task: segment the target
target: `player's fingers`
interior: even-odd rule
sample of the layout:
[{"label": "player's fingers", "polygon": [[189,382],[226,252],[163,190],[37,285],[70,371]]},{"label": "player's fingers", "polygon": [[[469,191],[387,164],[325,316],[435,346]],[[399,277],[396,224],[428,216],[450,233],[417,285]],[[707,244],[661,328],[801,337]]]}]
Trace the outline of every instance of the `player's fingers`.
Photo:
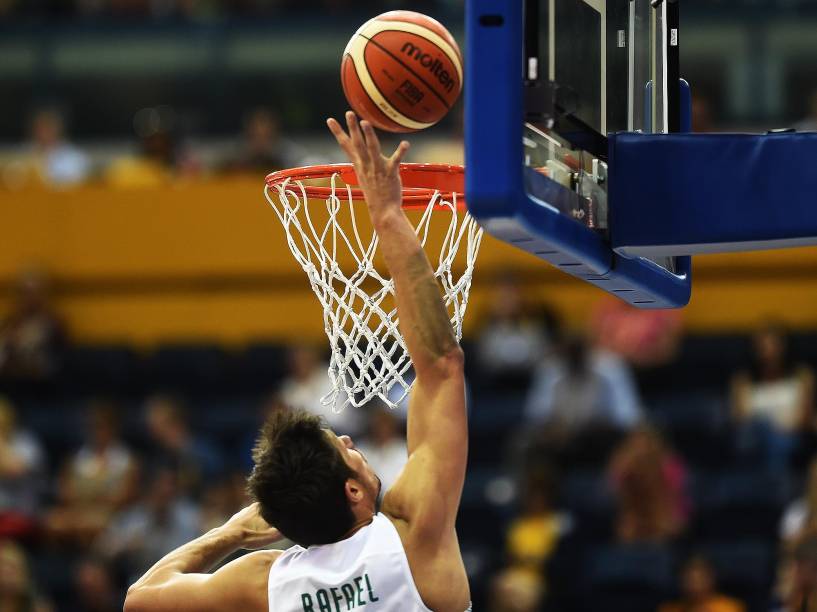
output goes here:
[{"label": "player's fingers", "polygon": [[365,144],[364,140],[357,117],[354,112],[348,111],[346,114],[347,125],[352,145],[361,161],[368,161],[369,156]]},{"label": "player's fingers", "polygon": [[339,145],[351,160],[355,158],[354,150],[350,139],[338,121],[332,117],[327,120],[327,125],[334,136]]},{"label": "player's fingers", "polygon": [[383,165],[384,158],[379,140],[374,128],[370,122],[365,120],[360,123],[364,135],[368,152],[374,164],[378,167],[382,167]]},{"label": "player's fingers", "polygon": [[410,148],[410,143],[404,140],[400,143],[395,151],[389,159],[390,165],[399,165],[402,161]]}]

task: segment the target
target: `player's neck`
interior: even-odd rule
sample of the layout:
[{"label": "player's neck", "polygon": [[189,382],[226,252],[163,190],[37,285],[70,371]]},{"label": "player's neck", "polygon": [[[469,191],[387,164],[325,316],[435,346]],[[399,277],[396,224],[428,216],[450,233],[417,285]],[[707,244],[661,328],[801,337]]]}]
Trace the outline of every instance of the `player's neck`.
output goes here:
[{"label": "player's neck", "polygon": [[366,517],[362,517],[358,519],[350,530],[345,533],[341,539],[344,540],[350,538],[362,528],[371,524],[374,518],[374,513]]}]

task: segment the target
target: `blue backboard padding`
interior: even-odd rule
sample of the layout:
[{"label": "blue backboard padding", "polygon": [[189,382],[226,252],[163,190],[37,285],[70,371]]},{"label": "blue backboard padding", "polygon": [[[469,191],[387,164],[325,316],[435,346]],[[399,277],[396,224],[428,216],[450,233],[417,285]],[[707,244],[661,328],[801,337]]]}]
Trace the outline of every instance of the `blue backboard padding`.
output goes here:
[{"label": "blue backboard padding", "polygon": [[580,196],[523,166],[523,42],[522,3],[491,0],[469,0],[466,4],[467,54],[465,86],[466,106],[466,194],[469,210],[489,233],[556,266],[561,270],[642,308],[667,308],[683,306],[690,300],[691,264],[688,258],[679,259],[677,273],[673,274],[644,259],[628,259],[616,254],[602,235],[559,212],[559,202]]},{"label": "blue backboard padding", "polygon": [[611,243],[616,252],[630,256],[708,253],[817,244],[817,172],[809,167],[817,157],[817,133],[745,134],[688,134],[652,135],[621,133],[611,137],[610,225]]}]

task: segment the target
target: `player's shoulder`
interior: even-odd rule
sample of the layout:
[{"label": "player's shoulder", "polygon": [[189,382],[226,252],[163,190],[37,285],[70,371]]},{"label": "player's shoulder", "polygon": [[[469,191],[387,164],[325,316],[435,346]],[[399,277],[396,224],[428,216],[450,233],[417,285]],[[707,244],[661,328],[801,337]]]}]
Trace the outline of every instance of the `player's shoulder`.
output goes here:
[{"label": "player's shoulder", "polygon": [[270,568],[284,552],[283,550],[279,550],[260,550],[251,552],[244,555],[241,559],[248,565],[259,568]]},{"label": "player's shoulder", "polygon": [[424,500],[408,500],[397,491],[393,493],[389,491],[384,497],[381,512],[395,528],[403,546],[406,551],[429,547],[433,550],[437,550],[437,543],[444,537],[444,533],[449,526],[443,518],[444,513],[438,501],[434,497]]},{"label": "player's shoulder", "polygon": [[240,609],[244,612],[269,612],[268,585],[270,571],[282,552],[275,550],[264,550],[249,553],[233,560],[208,577],[210,584],[209,596],[207,602],[213,610],[228,609]]},{"label": "player's shoulder", "polygon": [[384,494],[381,511],[391,520],[403,537],[401,530],[410,530],[412,534],[419,535],[425,540],[435,534],[439,535],[447,528],[453,529],[456,513],[456,509],[445,496],[438,493],[441,482],[433,477],[434,469],[433,462],[427,449],[415,451],[410,460],[414,466],[413,478],[406,478],[405,472],[391,488]]},{"label": "player's shoulder", "polygon": [[248,553],[229,564],[230,571],[237,577],[240,577],[240,582],[246,586],[250,583],[255,586],[264,587],[263,591],[265,594],[270,572],[275,563],[284,552],[280,550],[262,550]]}]

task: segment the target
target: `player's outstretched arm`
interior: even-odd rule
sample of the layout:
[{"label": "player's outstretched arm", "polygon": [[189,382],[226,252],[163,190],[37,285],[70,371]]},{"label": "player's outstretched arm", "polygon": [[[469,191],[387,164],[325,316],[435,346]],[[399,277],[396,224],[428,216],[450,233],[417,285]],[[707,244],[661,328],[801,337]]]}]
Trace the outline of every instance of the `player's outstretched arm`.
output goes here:
[{"label": "player's outstretched arm", "polygon": [[410,402],[408,418],[408,440],[409,460],[402,476],[387,495],[384,505],[411,523],[427,523],[431,529],[453,529],[464,480],[467,456],[467,431],[462,352],[458,344],[433,271],[412,226],[403,211],[399,164],[408,149],[408,143],[402,142],[393,155],[385,158],[372,125],[349,112],[346,116],[348,133],[332,118],[327,123],[340,145],[354,164],[359,183],[364,193],[372,223],[380,239],[380,245],[386,265],[394,281],[400,330],[415,368],[416,379]]},{"label": "player's outstretched arm", "polygon": [[240,549],[260,548],[281,539],[281,534],[264,522],[259,513],[257,504],[253,504],[238,513],[222,526],[215,529],[167,554],[140,578],[128,591],[124,608],[125,612],[163,612],[170,610],[181,612],[215,612],[229,609],[250,612],[268,610],[267,585],[270,568],[281,551],[261,551],[240,557],[211,574],[206,573],[226,557]]}]

